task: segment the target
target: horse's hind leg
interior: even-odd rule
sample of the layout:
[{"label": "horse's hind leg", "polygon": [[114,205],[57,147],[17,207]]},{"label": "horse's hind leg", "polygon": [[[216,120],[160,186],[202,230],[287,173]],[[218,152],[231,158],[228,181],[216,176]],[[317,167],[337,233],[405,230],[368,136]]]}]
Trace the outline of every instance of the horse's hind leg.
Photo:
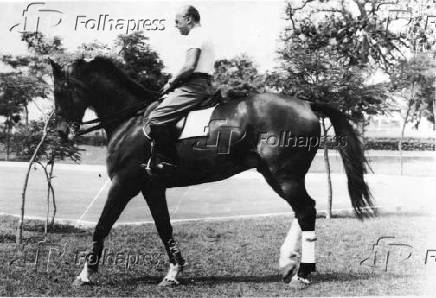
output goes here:
[{"label": "horse's hind leg", "polygon": [[[293,277],[298,271],[297,278],[304,283],[309,283],[308,276],[316,270],[314,246],[315,248],[315,225],[316,215],[315,202],[308,194],[305,188],[305,183],[304,174],[296,176],[283,168],[275,174],[267,167],[257,169],[264,175],[267,181],[278,194],[290,204],[295,213],[295,219],[280,250],[280,258],[279,263],[285,282],[290,282]],[[298,260],[301,255],[301,262],[298,266]]]},{"label": "horse's hind leg", "polygon": [[115,176],[112,180],[112,184],[104,207],[94,231],[93,236],[93,243],[92,252],[87,255],[86,258],[84,267],[80,274],[75,281],[75,285],[88,284],[92,282],[92,278],[98,271],[99,262],[102,255],[104,240],[111,230],[113,225],[119,217],[126,205],[132,197],[139,193],[139,185],[135,180],[126,178],[122,180]]},{"label": "horse's hind leg", "polygon": [[173,230],[170,222],[170,218],[165,193],[165,188],[155,185],[148,185],[141,190],[146,200],[149,207],[159,235],[164,245],[168,255],[170,263],[170,267],[167,274],[159,285],[162,286],[178,285],[177,277],[182,270],[185,263],[177,243],[173,238]]}]

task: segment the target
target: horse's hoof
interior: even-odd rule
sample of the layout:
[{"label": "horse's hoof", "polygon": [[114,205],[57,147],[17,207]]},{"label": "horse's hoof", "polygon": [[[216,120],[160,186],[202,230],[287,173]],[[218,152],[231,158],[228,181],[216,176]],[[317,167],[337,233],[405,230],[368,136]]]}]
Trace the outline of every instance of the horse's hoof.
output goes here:
[{"label": "horse's hoof", "polygon": [[294,275],[296,276],[293,276],[291,281],[288,284],[292,289],[301,290],[306,288],[311,285],[311,283],[307,278],[299,277],[298,275]]},{"label": "horse's hoof", "polygon": [[281,269],[282,273],[283,281],[286,283],[290,283],[292,280],[293,276],[295,276],[297,272],[297,267],[294,263],[290,263]]},{"label": "horse's hoof", "polygon": [[176,286],[180,284],[176,279],[166,279],[166,278],[162,280],[158,285],[158,287],[172,287]]},{"label": "horse's hoof", "polygon": [[89,286],[94,284],[89,280],[85,281],[84,281],[79,277],[76,277],[76,278],[73,283],[73,286],[76,287]]}]

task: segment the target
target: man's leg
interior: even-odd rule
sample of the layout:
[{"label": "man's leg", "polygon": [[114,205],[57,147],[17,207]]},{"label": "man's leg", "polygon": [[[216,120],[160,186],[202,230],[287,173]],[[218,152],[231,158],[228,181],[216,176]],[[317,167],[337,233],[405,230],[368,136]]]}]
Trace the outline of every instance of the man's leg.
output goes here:
[{"label": "man's leg", "polygon": [[176,145],[175,128],[174,124],[166,124],[158,125],[150,124],[151,133],[151,137],[154,143],[153,154],[151,162],[151,168],[160,169],[169,168],[177,166],[178,158],[177,159]]},{"label": "man's leg", "polygon": [[149,120],[151,131],[151,136],[154,142],[154,148],[152,158],[150,164],[150,168],[159,170],[176,166],[178,160],[176,148],[175,123],[195,107],[199,105],[206,97],[210,95],[210,89],[207,83],[203,84],[197,81],[195,84],[187,84],[176,89],[172,92],[150,113]]}]

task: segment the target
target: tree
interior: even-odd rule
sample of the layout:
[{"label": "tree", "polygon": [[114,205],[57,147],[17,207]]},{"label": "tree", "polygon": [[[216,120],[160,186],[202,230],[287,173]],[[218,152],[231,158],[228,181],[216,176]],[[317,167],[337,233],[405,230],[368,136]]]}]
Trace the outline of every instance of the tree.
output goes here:
[{"label": "tree", "polygon": [[19,158],[29,159],[28,167],[25,176],[21,198],[21,209],[16,240],[17,244],[21,243],[23,230],[27,186],[30,176],[30,170],[34,163],[38,163],[43,169],[47,182],[47,216],[45,233],[47,237],[50,197],[54,208],[52,218],[52,224],[54,220],[56,207],[52,181],[55,161],[69,158],[77,162],[80,158],[79,150],[74,144],[61,142],[54,128],[53,112],[49,112],[43,122],[28,121],[27,104],[36,98],[50,98],[53,92],[50,80],[52,72],[51,68],[46,62],[47,56],[61,56],[64,52],[61,40],[56,37],[52,40],[47,39],[39,32],[22,32],[22,39],[26,44],[30,54],[25,56],[18,56],[6,55],[2,57],[3,61],[17,70],[14,74],[3,78],[0,86],[3,86],[1,96],[3,101],[13,102],[15,110],[8,105],[5,111],[10,115],[15,115],[19,119],[22,111],[26,110],[26,120],[25,125],[17,126],[17,132],[13,135],[16,140],[13,144]]},{"label": "tree", "polygon": [[[127,35],[119,35],[115,42],[116,47],[123,58],[123,66],[129,76],[149,90],[159,92],[170,76],[163,72],[164,65],[158,54],[151,47],[148,42],[149,38],[145,36],[141,30]],[[159,96],[157,92],[154,99],[155,99]]]},{"label": "tree", "polygon": [[51,76],[51,67],[47,64],[46,60],[48,56],[52,57],[61,55],[66,51],[62,46],[62,40],[56,36],[52,39],[48,39],[40,32],[22,32],[22,41],[26,44],[29,54],[16,56],[8,55],[3,55],[2,60],[5,63],[20,72],[29,75],[38,83],[41,89],[44,88],[45,92],[43,98],[47,98],[47,97],[51,89],[47,77]]},{"label": "tree", "polygon": [[26,43],[29,54],[16,56],[10,55],[3,55],[1,58],[4,63],[12,67],[16,72],[8,74],[1,74],[0,79],[0,116],[4,116],[6,120],[4,131],[6,135],[6,144],[7,158],[9,158],[10,141],[12,132],[12,128],[20,122],[24,118],[26,127],[29,125],[28,110],[28,104],[38,98],[47,98],[52,90],[51,87],[47,81],[47,77],[51,75],[51,69],[47,64],[45,59],[49,55],[58,55],[64,52],[61,41],[58,37],[48,40],[41,32],[22,32],[22,41]]},{"label": "tree", "polygon": [[45,121],[43,129],[41,138],[37,144],[35,149],[29,161],[28,166],[26,173],[22,191],[21,196],[21,203],[20,216],[17,228],[16,240],[16,244],[21,244],[22,242],[23,231],[24,217],[25,209],[26,195],[28,183],[32,166],[36,159],[37,155],[47,136],[48,127],[50,120],[53,116],[55,112],[51,112]]},{"label": "tree", "polygon": [[415,111],[418,111],[418,115],[416,118],[416,123],[415,125],[417,129],[421,121],[422,117],[424,117],[429,121],[433,123],[433,130],[436,130],[436,123],[435,119],[436,107],[436,57],[433,55],[428,65],[429,67],[421,74],[423,75],[420,82],[420,89],[418,90],[417,97],[422,100],[416,105]]},{"label": "tree", "polygon": [[214,82],[217,88],[225,89],[228,88],[240,89],[240,90],[260,92],[265,90],[265,75],[260,74],[251,58],[244,54],[243,54],[230,59],[222,59],[215,62]]},{"label": "tree", "polygon": [[400,154],[400,174],[403,175],[403,155],[402,153],[405,130],[408,123],[413,123],[417,129],[423,116],[434,123],[434,110],[435,88],[435,77],[436,63],[434,58],[424,53],[420,53],[408,60],[404,60],[401,65],[397,67],[397,71],[391,74],[392,92],[393,97],[400,100],[397,104],[402,111],[401,115],[403,119],[398,147]]},{"label": "tree", "polygon": [[[81,44],[76,50],[72,57],[68,57],[67,55],[62,55],[66,58],[71,60],[79,58],[92,59],[98,56],[102,56],[111,57],[112,59],[116,59],[121,60],[119,56],[112,47],[105,43],[103,43],[95,39],[94,41]],[[62,63],[62,61],[59,62]]]},{"label": "tree", "polygon": [[427,16],[419,15],[419,11],[426,11],[430,17],[436,10],[433,0],[394,1],[390,0],[343,0],[339,1],[319,0],[303,0],[302,4],[298,6],[288,3],[286,9],[286,15],[291,24],[286,28],[283,37],[289,39],[293,34],[307,39],[312,48],[322,48],[329,44],[333,46],[342,57],[346,57],[350,66],[356,66],[374,63],[386,70],[391,66],[397,64],[398,60],[406,56],[405,50],[411,46],[411,42],[404,32],[394,30],[396,26],[401,25],[408,30],[414,30],[422,36],[420,47],[429,48],[435,44],[435,38],[431,31],[430,25],[426,27],[428,21]]},{"label": "tree", "polygon": [[[423,115],[428,119],[434,123],[435,103],[434,95],[436,62],[435,64],[436,44],[436,38],[429,24],[429,17],[434,17],[436,10],[436,6],[428,1],[422,1],[421,4],[426,4],[425,11],[418,7],[418,10],[413,11],[411,7],[407,7],[412,11],[410,16],[408,26],[400,33],[407,46],[407,54],[394,65],[392,67],[389,72],[391,83],[391,89],[394,96],[402,101],[398,104],[403,112],[401,115],[403,120],[398,147],[400,154],[400,174],[403,174],[403,161],[402,146],[404,137],[405,129],[408,123],[415,123],[415,128],[418,128]],[[415,5],[417,1],[412,1]]]},{"label": "tree", "polygon": [[21,142],[15,142],[17,152],[20,152],[20,158],[29,160],[28,169],[26,173],[22,194],[21,218],[17,230],[17,244],[21,243],[22,231],[22,226],[24,219],[25,205],[27,185],[30,177],[30,170],[35,163],[42,167],[47,183],[47,191],[46,195],[47,207],[47,214],[45,226],[45,236],[47,236],[49,222],[50,200],[53,207],[53,211],[51,217],[51,225],[53,225],[57,209],[56,207],[55,192],[53,185],[54,174],[54,166],[56,161],[69,159],[75,162],[80,162],[80,149],[71,141],[65,140],[61,140],[58,136],[56,128],[55,118],[52,111],[43,121],[31,121],[29,129],[23,128],[17,132],[16,137]]},{"label": "tree", "polygon": [[23,112],[25,111],[25,122],[28,123],[28,117],[27,106],[32,99],[36,97],[44,97],[48,94],[45,86],[39,84],[39,80],[30,75],[17,73],[10,73],[8,74],[0,74],[0,116],[2,116],[6,119],[4,123],[3,133],[6,137],[6,160],[10,160],[9,159],[11,145],[12,129],[21,121]]}]

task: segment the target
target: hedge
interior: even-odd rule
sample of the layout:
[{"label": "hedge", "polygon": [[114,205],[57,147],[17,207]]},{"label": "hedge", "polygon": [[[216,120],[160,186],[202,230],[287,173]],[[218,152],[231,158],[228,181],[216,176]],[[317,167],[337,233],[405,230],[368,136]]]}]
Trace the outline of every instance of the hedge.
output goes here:
[{"label": "hedge", "polygon": [[[400,139],[397,137],[386,138],[372,137],[365,137],[364,140],[364,146],[365,150],[390,150],[397,151],[398,149]],[[403,150],[408,151],[436,151],[435,138],[408,138],[404,138],[402,146]],[[96,135],[92,136],[82,136],[77,139],[77,144],[82,145],[100,146],[104,146],[107,144],[106,137],[102,135]],[[3,159],[5,152],[5,144],[0,144],[0,159]],[[329,148],[333,149],[336,148],[334,142],[327,142]],[[20,142],[16,136],[11,139],[12,142]],[[5,140],[4,136],[2,137],[0,132],[0,139],[3,143]],[[14,156],[14,152],[11,152],[11,155]],[[323,148],[322,144],[319,148]]]},{"label": "hedge", "polygon": [[[368,137],[364,139],[364,146],[365,150],[395,150],[393,151],[399,150],[399,144],[400,138],[370,138]],[[435,151],[436,149],[435,142],[435,138],[404,138],[402,144],[402,149],[406,151]]]}]

